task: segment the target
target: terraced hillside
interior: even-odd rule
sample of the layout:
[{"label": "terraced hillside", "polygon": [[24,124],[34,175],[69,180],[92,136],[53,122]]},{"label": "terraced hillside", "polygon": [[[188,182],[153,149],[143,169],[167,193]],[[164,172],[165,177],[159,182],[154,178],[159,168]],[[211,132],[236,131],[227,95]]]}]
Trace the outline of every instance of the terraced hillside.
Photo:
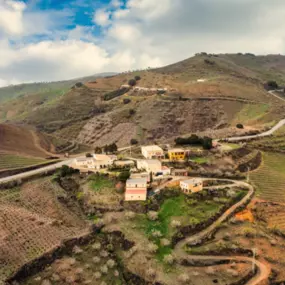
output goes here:
[{"label": "terraced hillside", "polygon": [[0,283],[17,272],[24,264],[28,263],[44,254],[57,248],[65,240],[82,236],[89,233],[89,229],[78,206],[69,204],[72,209],[60,201],[59,196],[62,200],[68,194],[61,188],[47,179],[43,179],[23,185],[21,188],[17,188],[0,191],[0,265]]},{"label": "terraced hillside", "polygon": [[250,179],[252,183],[256,186],[257,193],[257,197],[261,199],[278,203],[285,203],[285,155],[276,153],[263,153],[263,163],[261,167],[254,171],[250,173]]},{"label": "terraced hillside", "polygon": [[[255,57],[257,67],[253,68],[249,63],[252,59],[247,55],[240,55],[240,59],[225,55],[212,55],[202,54],[168,66],[156,69],[125,73],[110,77],[93,79],[81,86],[75,86],[66,92],[54,91],[44,94],[38,94],[21,96],[14,100],[5,102],[0,108],[0,119],[29,124],[41,131],[70,141],[74,141],[92,146],[115,142],[122,146],[128,145],[131,138],[135,138],[141,143],[147,143],[157,141],[172,141],[175,136],[210,130],[215,138],[215,133],[224,130],[223,137],[242,134],[252,130],[259,130],[271,125],[282,118],[285,111],[285,104],[264,89],[264,74],[261,70],[263,66],[263,59],[259,64],[259,57]],[[114,92],[137,75],[141,76],[136,84],[141,87],[156,88],[167,88],[168,92],[164,94],[155,94],[142,91],[136,92],[120,93],[118,97],[107,101],[103,99],[106,94]],[[243,123],[246,129],[242,130],[236,129],[236,123]]]},{"label": "terraced hillside", "polygon": [[47,161],[43,159],[39,159],[37,158],[20,156],[3,153],[0,152],[0,170],[6,170],[16,168],[20,168],[34,165],[46,163]]}]

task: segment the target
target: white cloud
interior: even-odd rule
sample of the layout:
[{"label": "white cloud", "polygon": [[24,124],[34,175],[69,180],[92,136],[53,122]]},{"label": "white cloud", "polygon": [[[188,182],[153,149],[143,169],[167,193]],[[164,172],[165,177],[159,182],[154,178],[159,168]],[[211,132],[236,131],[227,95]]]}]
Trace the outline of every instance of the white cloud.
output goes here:
[{"label": "white cloud", "polygon": [[111,6],[117,8],[121,7],[123,4],[123,2],[119,0],[112,0],[110,3]]},{"label": "white cloud", "polygon": [[94,23],[95,23],[100,26],[106,26],[110,24],[111,23],[110,20],[110,14],[112,13],[103,9],[100,9],[96,11],[94,15]]},{"label": "white cloud", "polygon": [[23,11],[25,10],[26,6],[23,2],[10,1],[0,0],[0,30],[5,33],[7,34],[14,35],[18,35],[22,33],[24,28],[23,25]]},{"label": "white cloud", "polygon": [[[258,54],[277,53],[285,53],[285,0],[192,0],[158,0],[128,0],[124,9],[121,1],[114,0],[94,12],[93,20],[96,25],[92,27],[76,26],[73,30],[69,31],[62,28],[62,24],[67,24],[71,17],[70,10],[58,11],[31,11],[28,6],[20,2],[9,0],[0,0],[0,85],[16,82],[59,80],[93,74],[99,72],[120,71],[165,65],[188,57],[202,51],[214,53],[251,52]],[[27,38],[34,35],[44,35],[43,39],[39,40],[32,38],[33,42],[27,42]],[[93,35],[96,30],[103,31],[99,38]],[[12,45],[8,42],[12,39],[16,39],[16,44]]]}]

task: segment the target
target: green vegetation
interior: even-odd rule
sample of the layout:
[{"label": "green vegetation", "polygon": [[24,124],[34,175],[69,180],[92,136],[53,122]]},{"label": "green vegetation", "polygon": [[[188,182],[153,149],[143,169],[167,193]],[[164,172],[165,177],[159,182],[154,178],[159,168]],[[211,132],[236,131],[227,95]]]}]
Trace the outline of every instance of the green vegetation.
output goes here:
[{"label": "green vegetation", "polygon": [[118,89],[105,94],[103,97],[104,100],[107,101],[123,95],[129,91],[129,88],[120,88],[122,89]]},{"label": "green vegetation", "polygon": [[270,109],[270,105],[268,104],[246,104],[241,110],[237,115],[236,113],[235,119],[234,121],[238,124],[242,125],[243,124],[248,124],[250,120],[251,121],[255,121],[260,120],[268,113]]},{"label": "green vegetation", "polygon": [[113,188],[115,187],[115,183],[107,177],[99,175],[93,174],[95,175],[91,175],[88,179],[89,181],[89,185],[92,190],[96,192],[100,191],[107,188]]},{"label": "green vegetation", "polygon": [[[193,194],[189,196],[182,194],[165,200],[162,205],[158,213],[158,220],[151,220],[145,215],[141,214],[137,216],[135,221],[139,229],[143,231],[151,241],[152,241],[158,246],[158,250],[156,256],[158,260],[162,261],[164,256],[171,253],[172,250],[170,246],[162,246],[160,240],[163,238],[170,240],[177,231],[176,227],[171,226],[171,222],[175,220],[179,222],[183,226],[193,226],[206,220],[217,213],[220,210],[224,203],[228,201],[225,197],[223,201],[215,201],[209,197],[207,200],[201,200],[201,193],[199,194]],[[158,231],[162,235],[154,238],[153,233]],[[208,195],[204,191],[202,195]]]},{"label": "green vegetation", "polygon": [[261,167],[254,171],[250,173],[250,180],[255,186],[257,190],[257,196],[262,199],[275,202],[285,202],[285,191],[284,193],[285,185],[285,155],[276,153],[263,153],[263,163]]},{"label": "green vegetation", "polygon": [[0,153],[0,170],[18,168],[27,167],[29,166],[41,164],[48,163],[48,161],[43,159],[38,158],[26,157],[16,155]]},{"label": "green vegetation", "polygon": [[136,79],[130,79],[128,82],[129,85],[131,86],[135,86],[136,84]]},{"label": "green vegetation", "polygon": [[200,145],[205,149],[211,149],[212,147],[212,138],[208,137],[203,137],[203,138],[198,136],[194,134],[193,134],[189,137],[185,138],[181,137],[177,137],[175,140],[176,145]]},{"label": "green vegetation", "polygon": [[200,164],[207,163],[209,162],[209,158],[205,157],[193,157],[195,158],[190,158],[190,160]]}]

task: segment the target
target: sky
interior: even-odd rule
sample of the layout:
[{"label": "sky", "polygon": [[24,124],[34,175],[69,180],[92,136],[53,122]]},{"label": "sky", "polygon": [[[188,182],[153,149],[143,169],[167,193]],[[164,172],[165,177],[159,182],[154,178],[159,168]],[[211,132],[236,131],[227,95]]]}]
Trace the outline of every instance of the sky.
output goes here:
[{"label": "sky", "polygon": [[199,52],[220,53],[227,53],[248,52],[258,54],[285,54],[285,0],[279,0],[96,0],[0,0],[0,86],[30,82],[42,82],[63,80],[92,75],[103,72],[119,72],[151,67],[163,66],[189,57]]}]

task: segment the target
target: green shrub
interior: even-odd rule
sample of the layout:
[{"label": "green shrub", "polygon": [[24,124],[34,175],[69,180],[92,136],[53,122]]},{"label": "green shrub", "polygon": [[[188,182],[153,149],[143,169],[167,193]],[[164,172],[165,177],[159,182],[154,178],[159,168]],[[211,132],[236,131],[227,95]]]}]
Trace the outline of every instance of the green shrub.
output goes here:
[{"label": "green shrub", "polygon": [[128,104],[132,101],[128,98],[124,98],[123,101],[124,104]]},{"label": "green shrub", "polygon": [[135,75],[135,80],[138,81],[142,78],[141,77],[137,75],[136,77]]},{"label": "green shrub", "polygon": [[122,89],[118,89],[105,94],[103,97],[104,100],[107,101],[112,99],[123,95],[129,91],[129,88],[120,88]]},{"label": "green shrub", "polygon": [[123,182],[125,182],[129,179],[130,175],[130,171],[126,171],[128,170],[124,171],[123,171],[119,174],[118,179]]},{"label": "green shrub", "polygon": [[130,79],[128,82],[129,86],[135,86],[136,84],[136,80],[134,79]]},{"label": "green shrub", "polygon": [[139,143],[138,142],[136,139],[131,139],[130,142],[131,145],[135,145]]},{"label": "green shrub", "polygon": [[244,128],[243,124],[240,124],[240,123],[236,125],[236,128],[243,129]]}]

